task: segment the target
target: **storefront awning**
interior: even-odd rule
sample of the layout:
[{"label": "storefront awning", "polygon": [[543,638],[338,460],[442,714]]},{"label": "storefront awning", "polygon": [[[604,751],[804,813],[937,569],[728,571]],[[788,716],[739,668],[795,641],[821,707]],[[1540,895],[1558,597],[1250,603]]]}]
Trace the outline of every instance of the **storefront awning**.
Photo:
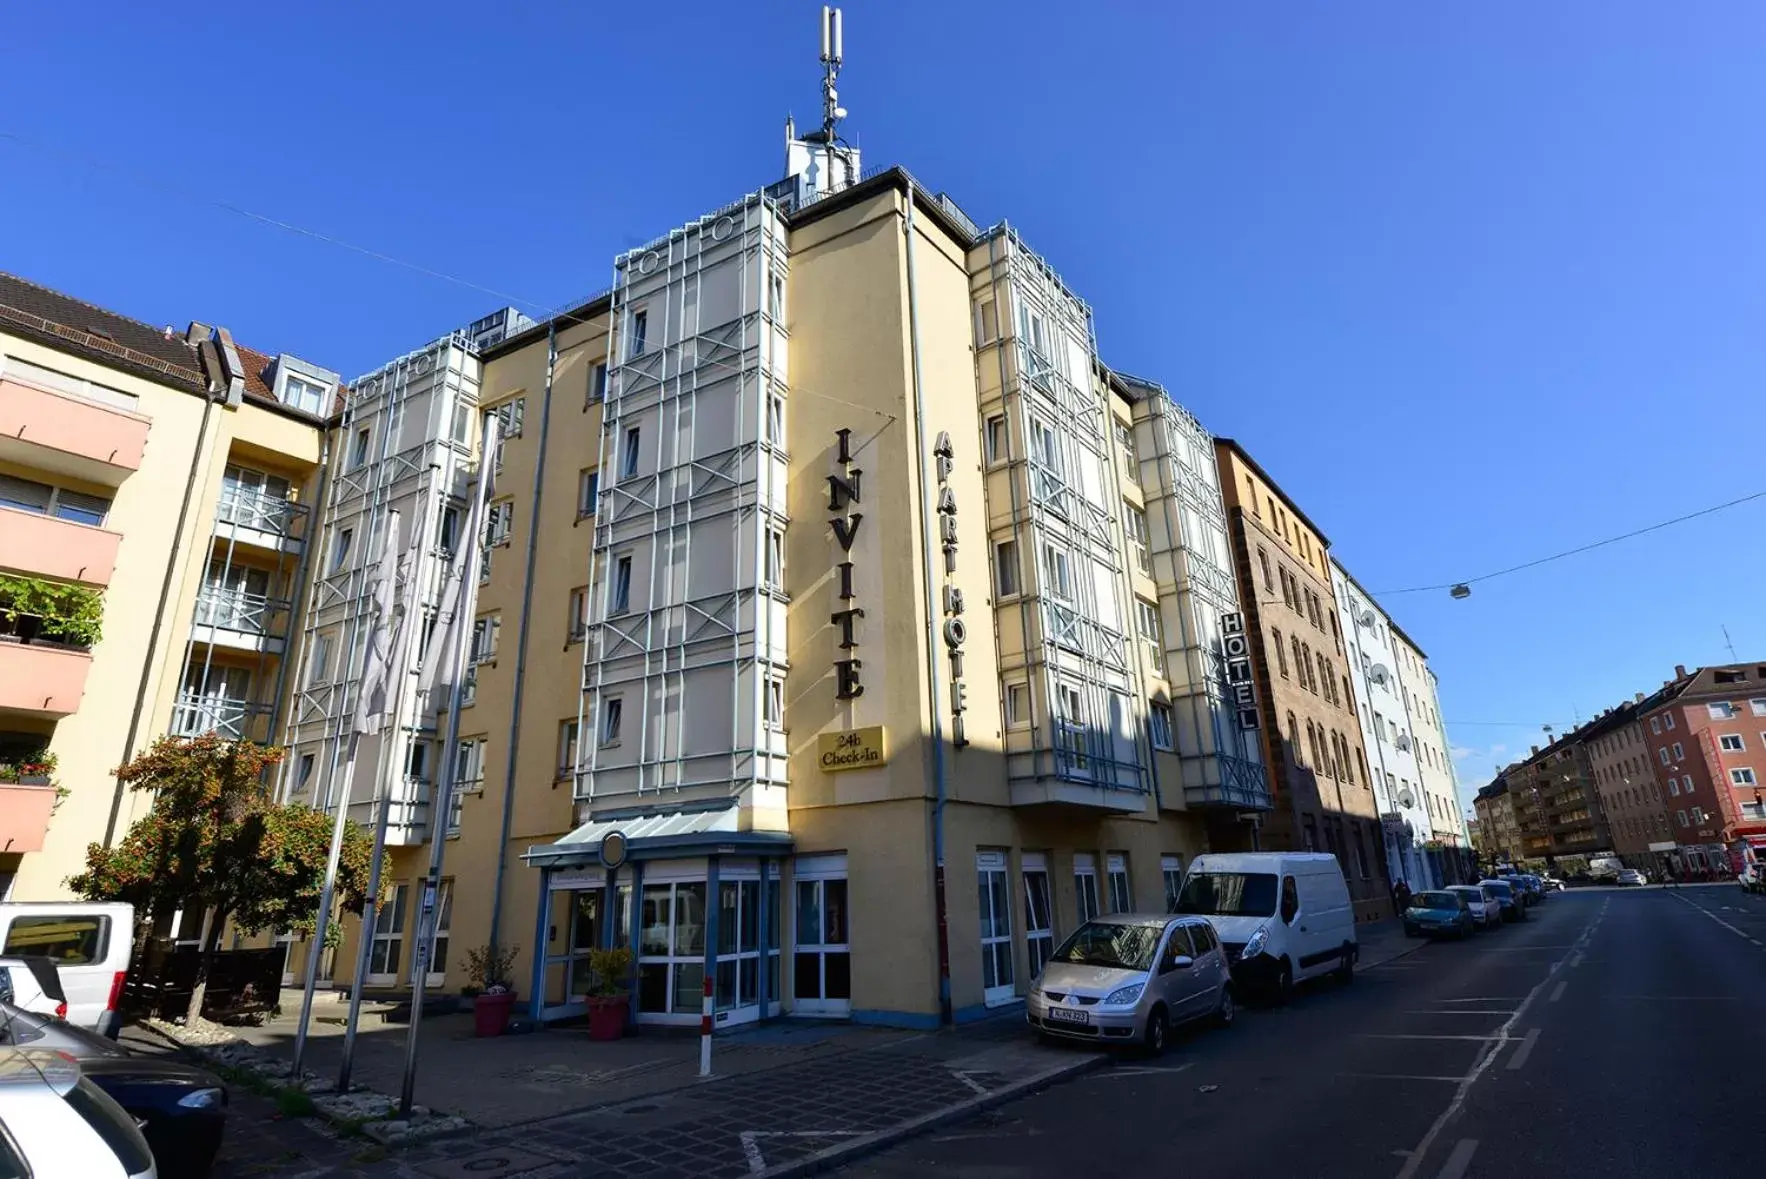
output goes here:
[{"label": "storefront awning", "polygon": [[636,860],[707,855],[781,855],[792,851],[792,838],[789,832],[738,830],[739,809],[732,807],[714,810],[679,811],[603,817],[589,821],[553,843],[531,846],[522,858],[533,867],[578,867],[600,865],[603,839],[616,832],[624,838],[624,858]]}]

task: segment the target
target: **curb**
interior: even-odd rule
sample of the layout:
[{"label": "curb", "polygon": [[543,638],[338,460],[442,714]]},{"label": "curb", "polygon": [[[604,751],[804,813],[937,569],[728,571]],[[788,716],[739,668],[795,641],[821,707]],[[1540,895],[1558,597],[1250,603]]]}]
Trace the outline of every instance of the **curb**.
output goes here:
[{"label": "curb", "polygon": [[1371,969],[1408,956],[1420,951],[1429,944],[1429,940],[1425,938],[1412,939],[1414,944],[1406,945],[1395,953],[1382,958],[1378,961],[1370,964],[1363,964],[1358,953],[1357,969]]},{"label": "curb", "polygon": [[1107,1053],[1093,1051],[1090,1055],[1003,1086],[998,1089],[916,1117],[885,1129],[849,1139],[804,1157],[770,1167],[759,1173],[759,1179],[786,1179],[815,1174],[883,1150],[928,1131],[969,1117],[986,1110],[1015,1100],[1037,1090],[1109,1065],[1113,1060]]}]

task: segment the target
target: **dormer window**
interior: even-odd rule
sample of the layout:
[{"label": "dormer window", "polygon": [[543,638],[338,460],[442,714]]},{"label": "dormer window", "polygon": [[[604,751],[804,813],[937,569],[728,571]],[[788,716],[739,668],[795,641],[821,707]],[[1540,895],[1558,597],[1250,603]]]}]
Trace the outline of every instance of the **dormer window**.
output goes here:
[{"label": "dormer window", "polygon": [[322,416],[325,411],[325,403],[328,390],[318,383],[292,373],[285,373],[281,401],[288,406],[316,416]]}]

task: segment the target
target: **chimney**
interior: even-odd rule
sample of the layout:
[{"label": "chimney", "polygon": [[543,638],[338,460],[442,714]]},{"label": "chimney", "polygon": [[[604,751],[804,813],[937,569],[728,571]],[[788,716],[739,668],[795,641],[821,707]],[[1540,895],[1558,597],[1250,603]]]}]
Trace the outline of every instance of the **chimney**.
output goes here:
[{"label": "chimney", "polygon": [[1634,694],[1634,704],[1642,704],[1645,699],[1645,694],[1640,691]]},{"label": "chimney", "polygon": [[1675,669],[1676,673],[1676,679],[1681,679],[1686,677],[1687,673],[1686,669],[1684,665],[1676,665]]},{"label": "chimney", "polygon": [[1531,754],[1535,756],[1539,754],[1540,748],[1537,744],[1531,745]]},{"label": "chimney", "polygon": [[186,342],[192,345],[197,345],[202,341],[210,338],[212,328],[198,321],[191,321],[185,336]]}]

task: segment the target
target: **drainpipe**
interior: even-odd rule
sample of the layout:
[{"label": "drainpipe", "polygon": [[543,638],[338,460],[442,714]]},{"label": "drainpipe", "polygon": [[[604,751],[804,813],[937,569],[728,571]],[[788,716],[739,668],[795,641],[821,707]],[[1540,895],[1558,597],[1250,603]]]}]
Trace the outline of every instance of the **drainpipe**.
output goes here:
[{"label": "drainpipe", "polygon": [[[556,317],[548,326],[547,364],[537,443],[522,603],[518,632],[507,761],[488,941],[493,950],[499,947],[501,904],[505,880],[515,787],[517,752],[523,709],[526,659],[531,617],[543,481],[546,468],[547,444],[557,358]],[[536,961],[544,962],[545,946],[543,942],[535,947]],[[452,751],[444,750],[444,756],[450,756]]]},{"label": "drainpipe", "polygon": [[[206,392],[206,402],[179,512],[171,551],[168,557],[144,663],[120,764],[127,764],[132,757],[148,702],[149,691],[160,663],[157,654],[166,612],[186,549],[185,534],[189,516],[197,495],[207,456],[209,431],[215,408],[226,396],[226,390],[211,390]],[[126,786],[120,779],[115,785],[102,844],[109,849],[113,844]]]},{"label": "drainpipe", "polygon": [[946,786],[938,663],[938,614],[933,571],[937,543],[931,523],[934,514],[926,463],[927,446],[923,409],[923,391],[915,258],[915,183],[909,178],[906,191],[905,252],[915,434],[915,465],[921,489],[920,526],[922,539],[923,603],[926,612],[925,641],[930,707],[929,738],[931,742],[935,796],[932,817],[935,906],[939,979],[940,1024],[952,1023],[944,826]]}]

